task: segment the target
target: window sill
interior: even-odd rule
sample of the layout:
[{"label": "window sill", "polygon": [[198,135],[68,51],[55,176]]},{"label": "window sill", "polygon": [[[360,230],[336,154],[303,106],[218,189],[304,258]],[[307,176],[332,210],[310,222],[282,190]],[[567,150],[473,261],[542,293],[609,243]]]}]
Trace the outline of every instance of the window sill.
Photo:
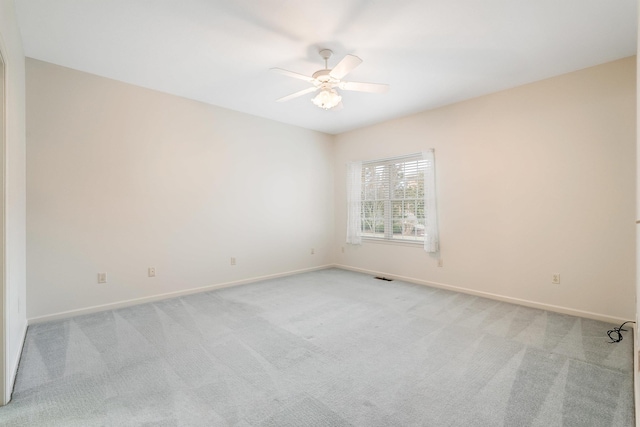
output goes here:
[{"label": "window sill", "polygon": [[424,247],[424,241],[393,240],[387,239],[366,237],[362,237],[362,242],[365,243],[381,244],[386,245],[392,245],[409,247],[422,248]]}]

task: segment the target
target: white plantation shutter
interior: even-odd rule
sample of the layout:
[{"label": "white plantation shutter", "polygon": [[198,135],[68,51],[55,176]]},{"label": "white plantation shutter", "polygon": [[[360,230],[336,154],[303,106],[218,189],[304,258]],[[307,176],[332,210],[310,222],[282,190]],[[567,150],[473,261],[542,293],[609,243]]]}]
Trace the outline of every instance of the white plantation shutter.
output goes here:
[{"label": "white plantation shutter", "polygon": [[362,179],[361,181],[362,162],[358,161],[347,163],[347,230],[346,243],[353,244],[361,244],[361,197]]},{"label": "white plantation shutter", "polygon": [[424,250],[430,253],[434,253],[439,251],[439,237],[437,211],[437,204],[435,182],[435,157],[434,150],[432,149],[422,153],[422,157],[425,162],[424,185],[424,198],[426,217],[425,225]]}]

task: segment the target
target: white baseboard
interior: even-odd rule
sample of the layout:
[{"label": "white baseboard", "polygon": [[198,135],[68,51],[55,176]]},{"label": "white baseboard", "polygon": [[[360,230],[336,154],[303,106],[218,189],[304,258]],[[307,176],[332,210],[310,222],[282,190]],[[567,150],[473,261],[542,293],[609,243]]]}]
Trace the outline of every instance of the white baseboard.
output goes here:
[{"label": "white baseboard", "polygon": [[511,297],[450,285],[442,283],[434,282],[376,271],[336,264],[334,267],[338,268],[367,274],[375,276],[382,276],[393,279],[426,286],[441,288],[467,294],[520,305],[559,313],[597,320],[614,324],[619,324],[631,320],[612,316],[569,308]]},{"label": "white baseboard", "polygon": [[251,283],[308,272],[335,267],[331,264],[321,266],[256,277],[239,280],[183,290],[134,299],[99,305],[42,316],[27,319],[29,325],[73,317],[81,315],[116,309],[152,302],[203,292]]},{"label": "white baseboard", "polygon": [[617,324],[630,320],[612,316],[532,301],[516,298],[435,282],[377,271],[359,268],[338,264],[327,264],[327,265],[256,277],[195,288],[117,302],[78,309],[28,319],[29,325],[103,311],[121,308],[202,292],[282,277],[330,268],[338,268],[376,276],[381,276],[427,286],[440,288],[491,299],[580,317],[603,321],[608,323]]}]

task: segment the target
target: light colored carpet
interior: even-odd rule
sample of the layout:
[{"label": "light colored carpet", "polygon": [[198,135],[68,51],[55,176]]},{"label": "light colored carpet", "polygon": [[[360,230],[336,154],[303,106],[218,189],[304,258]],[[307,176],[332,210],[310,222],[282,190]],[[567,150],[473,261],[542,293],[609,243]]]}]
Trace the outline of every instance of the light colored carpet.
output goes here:
[{"label": "light colored carpet", "polygon": [[482,298],[400,282],[383,282],[362,274],[335,269],[330,269],[54,322],[29,327],[12,403],[0,409],[0,424],[14,426],[478,426],[633,426],[632,331],[619,344],[609,344],[606,331],[615,325],[508,304]]}]

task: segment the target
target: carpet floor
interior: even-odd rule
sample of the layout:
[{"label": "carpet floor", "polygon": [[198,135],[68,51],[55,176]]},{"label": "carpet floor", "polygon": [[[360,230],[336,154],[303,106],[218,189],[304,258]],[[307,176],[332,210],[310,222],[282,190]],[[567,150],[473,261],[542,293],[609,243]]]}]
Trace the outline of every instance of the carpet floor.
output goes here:
[{"label": "carpet floor", "polygon": [[615,325],[397,281],[384,282],[363,274],[335,269],[329,269],[30,326],[27,335],[12,401],[0,410],[0,426],[343,426],[625,426],[634,426],[632,332],[625,332],[623,342],[609,345],[606,332]]}]

